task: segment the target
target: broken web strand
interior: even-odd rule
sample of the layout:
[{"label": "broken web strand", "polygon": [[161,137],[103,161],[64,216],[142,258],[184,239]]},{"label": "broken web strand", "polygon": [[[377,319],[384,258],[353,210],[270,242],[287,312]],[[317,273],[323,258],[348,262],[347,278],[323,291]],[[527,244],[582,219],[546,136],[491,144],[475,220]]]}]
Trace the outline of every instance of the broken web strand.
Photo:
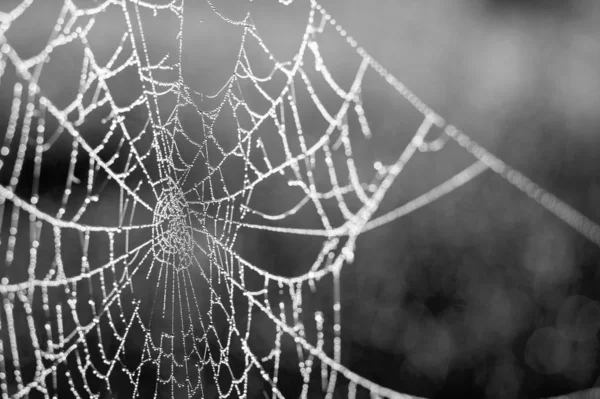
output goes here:
[{"label": "broken web strand", "polygon": [[[354,243],[360,233],[387,223],[450,192],[467,182],[489,167],[496,172],[504,173],[508,179],[522,188],[523,191],[533,194],[534,198],[588,237],[597,237],[597,226],[553,197],[539,192],[538,188],[520,174],[515,173],[490,154],[478,149],[479,148],[464,139],[462,141],[467,150],[477,149],[472,152],[479,161],[436,188],[382,217],[371,219],[379,204],[394,181],[405,165],[415,153],[417,149],[422,151],[436,151],[442,149],[447,139],[435,140],[426,144],[423,139],[434,119],[436,124],[443,125],[442,121],[417,98],[392,76],[384,68],[371,58],[364,50],[356,45],[356,42],[313,0],[311,9],[318,9],[324,17],[319,28],[313,28],[310,21],[308,25],[312,31],[322,31],[327,20],[342,36],[347,37],[348,43],[357,49],[357,52],[369,66],[374,69],[419,110],[423,113],[425,120],[414,138],[395,164],[382,168],[379,178],[376,178],[373,183],[369,184],[368,189],[359,194],[364,188],[349,165],[351,185],[343,188],[337,183],[337,175],[331,170],[332,162],[327,162],[332,188],[331,192],[317,193],[312,175],[314,169],[314,153],[323,150],[327,159],[330,161],[331,149],[335,150],[340,147],[335,144],[330,148],[329,141],[333,132],[341,129],[341,141],[344,145],[348,165],[351,164],[351,152],[347,133],[346,110],[354,103],[354,109],[358,115],[363,133],[367,138],[371,133],[360,101],[360,87],[362,79],[358,79],[355,90],[350,91],[351,95],[343,91],[324,65],[315,41],[311,39],[309,48],[315,56],[317,69],[321,71],[325,79],[339,96],[345,99],[343,111],[334,119],[327,113],[313,91],[311,97],[326,120],[330,122],[330,128],[315,147],[308,148],[305,146],[302,148],[302,154],[296,156],[286,153],[286,163],[268,169],[277,173],[291,167],[297,180],[292,184],[303,188],[306,195],[305,203],[311,202],[322,209],[319,212],[324,228],[320,230],[294,229],[294,228],[274,228],[266,225],[263,226],[245,224],[234,220],[233,201],[236,196],[246,196],[247,202],[256,184],[270,176],[264,174],[254,181],[247,179],[245,175],[244,187],[239,194],[227,192],[220,164],[211,173],[219,173],[220,182],[227,195],[223,198],[215,198],[212,179],[208,178],[209,194],[198,194],[199,203],[218,202],[217,216],[222,205],[226,209],[226,216],[214,218],[214,235],[211,236],[212,248],[210,249],[212,266],[215,266],[219,278],[229,281],[232,287],[235,286],[248,296],[250,294],[243,287],[243,270],[246,268],[265,277],[265,287],[270,279],[290,287],[290,296],[292,296],[292,284],[302,284],[307,281],[313,288],[316,285],[313,283],[326,275],[332,274],[334,279],[334,292],[336,283],[339,285],[339,275],[343,265],[351,262],[354,254]],[[231,246],[232,238],[237,235],[237,229],[232,226],[262,228],[283,233],[321,235],[329,238],[346,235],[350,237],[342,249],[341,255],[331,257],[338,244],[324,244],[323,251],[328,254],[316,263],[309,273],[295,278],[283,278],[266,273],[259,267],[243,262],[239,255],[234,253]],[[150,82],[151,89],[145,89],[145,98],[139,99],[132,107],[146,104],[149,108],[153,137],[159,157],[161,180],[153,183],[149,175],[146,176],[152,188],[161,184],[171,187],[178,184],[165,178],[175,170],[172,157],[177,155],[175,143],[171,143],[167,133],[168,122],[163,124],[159,115],[158,98],[174,91],[179,95],[186,90],[182,81],[177,83],[161,82],[152,77],[153,68],[162,68],[161,62],[155,65],[150,65],[140,17],[137,6],[153,9],[154,13],[165,10],[183,14],[183,2],[180,5],[176,1],[162,6],[152,5],[144,2],[137,2],[135,16],[140,32],[135,32],[130,23],[132,41],[136,34],[141,34],[147,67],[141,65],[138,58],[138,69],[143,82]],[[261,310],[270,317],[279,330],[278,336],[281,337],[280,331],[292,336],[304,350],[322,361],[322,374],[324,383],[324,390],[329,397],[335,387],[335,376],[339,372],[349,380],[348,394],[351,397],[355,395],[358,386],[372,390],[372,396],[404,397],[362,379],[343,367],[335,346],[340,322],[335,320],[339,315],[339,295],[334,295],[334,359],[329,358],[323,351],[324,334],[320,336],[316,347],[311,345],[306,337],[299,333],[301,324],[295,316],[294,321],[296,328],[292,329],[286,323],[285,313],[281,309],[283,302],[279,302],[281,312],[278,317],[270,311],[270,305],[267,305],[268,289],[264,293],[265,307]],[[59,280],[30,280],[25,284],[2,284],[2,293],[10,306],[4,308],[8,318],[11,348],[16,348],[16,338],[14,338],[13,303],[19,297],[22,303],[27,303],[22,295],[24,289],[30,289],[31,296],[36,286],[45,289],[48,287],[67,287],[72,281],[88,280],[96,274],[104,276],[103,269],[112,270],[113,276],[117,277],[115,266],[118,263],[127,261],[128,257],[131,258],[128,262],[134,262],[142,247],[138,247],[127,251],[125,258],[117,258],[120,261],[113,262],[112,258],[109,264],[91,270],[82,258],[82,271],[77,277],[68,279],[64,276],[64,272],[58,273]],[[44,216],[44,220],[54,226],[54,234],[56,242],[57,260],[60,260],[61,228],[77,228],[87,232],[97,228],[111,236],[111,242],[114,240],[114,234],[108,227],[84,226],[71,221],[61,221],[65,211],[53,218],[46,216],[36,208],[33,199],[29,203],[20,199],[12,193],[12,190],[3,187],[2,200],[11,200],[20,213],[20,209],[30,213],[30,216]],[[104,295],[105,298],[111,297],[113,299],[106,301],[103,313],[111,320],[110,312],[106,313],[106,309],[117,301],[121,319],[127,326],[123,336],[120,336],[112,321],[110,323],[114,335],[120,338],[121,344],[115,358],[109,361],[110,367],[107,376],[119,361],[118,356],[123,351],[125,339],[130,327],[138,317],[137,309],[129,320],[123,319],[123,310],[119,294],[126,285],[130,285],[134,273],[124,275],[123,283],[114,285],[113,291]],[[73,331],[67,337],[63,331],[63,312],[58,310],[59,344],[57,347],[62,353],[57,357],[58,363],[64,362],[69,354],[81,345],[86,350],[85,335],[89,330],[87,327],[99,328],[98,322],[83,328],[83,336],[80,327]],[[67,118],[64,117],[66,111],[61,112],[50,104],[49,110],[61,123],[61,127],[78,139],[73,142],[73,150],[75,154],[71,159],[73,164],[78,151],[82,150],[92,154],[91,148],[77,135],[76,123],[69,123]],[[320,201],[326,198],[337,198],[340,207],[345,207],[343,214],[349,220],[342,227],[335,228],[331,227],[326,213]],[[283,104],[286,99],[291,108],[299,140],[303,140],[302,125],[296,108],[294,85],[290,83],[278,98],[271,102],[275,106],[279,105],[283,111]],[[253,354],[247,341],[249,329],[244,334],[245,338],[243,345],[246,354],[247,364],[251,364],[261,371],[262,376],[273,386],[274,395],[280,397],[281,395],[277,389],[277,381],[270,377]],[[110,161],[104,164],[98,163],[98,166],[114,177],[123,190],[133,197],[134,203],[139,203],[148,209],[153,209],[136,196],[138,189],[129,186],[115,174],[110,174],[112,171]],[[60,25],[65,24],[64,37],[62,32],[60,35],[63,42],[77,38],[85,40],[86,30],[91,29],[92,23],[86,25],[86,29],[70,33],[70,27],[75,25],[76,17],[60,22]],[[364,207],[354,217],[348,207],[343,205],[343,195],[355,191],[360,197]],[[22,66],[19,73],[31,81],[36,79],[27,78],[27,65],[41,65],[40,62],[47,58],[48,54],[44,54],[38,59],[32,61],[21,61],[10,48],[6,52],[13,63],[16,62]],[[252,118],[253,129],[243,131],[238,123],[240,144],[251,140],[252,133],[258,129],[267,118],[272,117],[270,112],[259,118]],[[74,15],[89,15],[100,12],[114,3],[108,1],[94,9],[81,12],[75,8],[71,2],[65,3],[65,9],[73,11]],[[21,383],[19,391],[15,396],[23,396],[31,389],[43,389],[44,376],[37,376],[34,384],[29,384],[25,389],[20,373],[18,372]],[[160,355],[159,358],[164,355],[172,357],[168,350],[163,350],[163,341],[170,339],[172,342],[174,335],[174,319],[171,324],[171,334],[166,335],[161,332],[160,345],[147,344],[155,349],[158,348]],[[176,291],[181,293],[179,279],[176,279],[173,268],[170,269],[171,275],[161,267],[166,287],[169,278],[173,285],[171,295],[174,296]],[[4,21],[8,20],[12,22],[31,2],[24,3],[16,10],[2,17]],[[182,385],[174,379],[174,362],[171,362],[171,376],[160,383],[171,386],[171,395],[175,384]],[[276,63],[276,68],[293,77],[298,70],[305,77],[299,67],[295,67],[290,70],[284,69],[286,63]],[[226,85],[228,97],[226,102],[229,107],[233,107],[231,88],[233,83]],[[211,289],[211,305],[223,305],[217,297],[219,296]],[[303,162],[309,174],[305,179],[298,169],[299,162]],[[234,262],[239,262],[240,280],[235,279],[233,275]],[[156,235],[151,243],[153,247],[163,245],[161,235]],[[19,363],[18,350],[13,349],[13,363],[17,366],[15,370],[18,371]],[[250,165],[249,156],[244,156],[245,170],[256,169],[253,165]],[[83,107],[79,100],[73,102],[70,110],[81,110]],[[65,190],[62,209],[70,204],[68,202],[70,191]],[[323,332],[322,313],[316,313],[317,324],[322,326],[317,328]],[[78,318],[71,300],[68,303],[73,319]],[[248,320],[251,320],[251,310],[255,307],[255,299],[250,300]],[[60,348],[65,348],[65,342],[75,339],[75,343],[66,350]],[[229,22],[238,25],[248,24],[246,21],[234,21],[224,18]],[[248,30],[261,44],[256,29]],[[259,86],[261,80],[256,77],[250,78],[255,86]],[[89,68],[92,58],[86,58],[83,69]],[[29,106],[34,103],[28,99],[26,111],[29,113],[34,106]],[[116,114],[122,113],[113,102],[111,108]],[[18,182],[20,167],[12,170]],[[227,227],[218,233],[218,221]],[[311,85],[307,78],[303,82],[310,92]],[[18,162],[21,163],[24,157],[22,152],[18,152]],[[71,378],[68,380],[75,395],[76,389]],[[295,61],[296,66],[302,58],[303,49]],[[280,219],[285,219],[296,212],[285,213]],[[191,279],[188,268],[185,269],[188,284]],[[30,85],[36,95],[39,90],[35,84]],[[21,95],[13,97],[13,102],[20,102]],[[287,142],[286,133],[280,134],[284,143]],[[229,154],[225,154],[224,158],[235,155],[238,149]],[[247,388],[248,378],[243,378],[243,385]],[[36,339],[35,331],[31,330],[32,341]],[[138,163],[143,167],[145,159],[140,155],[141,162]],[[215,117],[220,113],[221,108],[215,109]],[[169,121],[178,119],[175,112]],[[303,40],[303,47],[309,44],[308,39]],[[68,190],[74,180],[68,179]],[[277,350],[281,345],[279,341],[274,344]],[[132,381],[139,381],[139,372]],[[32,117],[26,112],[25,119],[28,120]],[[213,369],[217,366],[212,361],[209,362]],[[21,138],[29,132],[21,131]],[[118,228],[116,234],[122,234],[122,229]],[[250,68],[247,69],[249,76],[253,76]],[[180,41],[179,55],[181,60],[181,41]],[[210,161],[207,157],[204,158],[210,167]],[[87,385],[84,388],[88,394],[90,392]],[[322,268],[319,266],[323,260],[326,259]],[[228,363],[219,361],[218,366]],[[85,208],[80,208],[81,214],[85,212]],[[149,332],[145,331],[148,343]],[[228,321],[234,325],[233,317]],[[11,216],[11,223],[14,223],[14,216]],[[126,137],[128,141],[133,141],[131,137]],[[142,228],[141,226],[129,226],[134,228]],[[16,120],[19,118],[19,112],[16,113]],[[249,208],[246,202],[245,213]],[[201,228],[200,232],[209,234]],[[167,291],[165,287],[164,293],[166,299]],[[175,300],[171,301],[171,306],[174,306]],[[95,103],[99,99],[94,95]],[[213,6],[213,10],[218,13],[218,10]],[[148,100],[148,93],[153,101]],[[147,257],[150,251],[145,254],[143,258]],[[212,278],[206,280],[211,284]],[[300,305],[297,306],[297,311],[301,309]],[[195,258],[196,264],[201,263]],[[148,72],[148,77],[142,73]],[[124,229],[127,232],[134,229]],[[173,261],[170,258],[165,263]],[[62,309],[59,303],[57,309]],[[332,372],[327,372],[330,366]],[[78,370],[83,375],[81,367]],[[282,119],[285,113],[281,112]],[[204,190],[204,181],[201,188]],[[222,255],[228,252],[229,256]],[[120,3],[126,7],[126,3]],[[179,68],[181,67],[181,61],[179,62]],[[159,273],[159,281],[162,281]],[[231,297],[232,289],[229,291]],[[216,142],[213,136],[210,137]],[[35,265],[30,268],[35,269]]]}]

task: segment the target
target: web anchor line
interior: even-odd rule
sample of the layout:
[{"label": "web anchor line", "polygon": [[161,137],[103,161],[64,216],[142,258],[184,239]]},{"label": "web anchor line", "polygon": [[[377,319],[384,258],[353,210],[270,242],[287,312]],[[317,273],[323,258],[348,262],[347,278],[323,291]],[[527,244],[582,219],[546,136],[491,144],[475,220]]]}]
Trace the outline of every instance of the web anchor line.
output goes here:
[{"label": "web anchor line", "polygon": [[530,197],[546,209],[593,243],[600,246],[600,226],[596,223],[551,193],[541,187],[520,172],[511,167],[497,157],[492,154],[465,134],[453,126],[449,125],[445,130],[446,134],[450,137],[487,167],[502,177],[512,185]]},{"label": "web anchor line", "polygon": [[452,139],[481,162],[521,191],[526,194],[557,217],[562,220],[593,243],[600,246],[600,225],[587,217],[551,193],[541,187],[520,172],[511,167],[471,139],[468,135],[449,124],[440,116],[428,106],[415,94],[378,62],[348,34],[346,30],[315,0],[311,0],[316,10],[320,12],[324,20],[330,24],[362,58],[368,61],[370,66],[382,77],[400,94],[425,116],[433,119],[433,123],[444,130],[444,135],[430,143],[420,142],[421,151],[440,151],[447,142],[446,136]]},{"label": "web anchor line", "polygon": [[[293,372],[301,375],[300,399],[317,389],[330,399],[346,391],[349,399],[367,392],[374,398],[415,398],[375,383],[344,366],[341,274],[354,260],[357,240],[363,234],[392,223],[452,193],[490,169],[591,241],[600,246],[600,226],[502,161],[447,122],[377,61],[315,0],[309,0],[301,40],[290,59],[279,59],[265,43],[249,13],[242,19],[230,19],[220,3],[207,0],[209,10],[225,29],[238,29],[238,51],[228,77],[213,94],[197,91],[183,73],[184,23],[197,3],[175,0],[158,3],[142,0],[109,0],[85,7],[71,0],[64,0],[46,44],[28,58],[22,58],[15,28],[31,7],[51,7],[44,1],[23,0],[16,6],[0,6],[0,83],[13,93],[4,137],[0,137],[0,167],[10,181],[0,185],[0,234],[0,248],[13,265],[0,270],[0,391],[3,399],[33,396],[100,397],[107,392],[137,397],[149,395],[141,374],[153,367],[153,397],[249,397],[257,385],[271,389],[273,397],[282,398],[283,375]],[[372,71],[422,115],[421,123],[391,165],[373,164],[374,171],[355,162],[356,141],[366,142],[379,134],[370,117],[365,75]],[[475,158],[472,164],[422,194],[385,213],[379,209],[415,154],[442,152],[448,143],[456,143]],[[320,252],[290,271],[251,261],[241,249],[252,230],[262,230],[296,239],[301,236],[320,242]],[[352,81],[344,83],[327,64],[327,46],[318,40],[332,29],[353,49],[360,64]],[[61,63],[61,50],[82,54],[73,92],[45,93],[47,64]],[[42,198],[40,186],[47,170],[41,171],[47,152],[65,151],[68,169],[57,197]],[[105,24],[108,13],[124,26],[114,47],[91,39],[120,24]],[[134,78],[137,92],[122,104],[120,82]],[[284,211],[259,210],[260,205],[283,204],[286,195],[300,199]],[[317,290],[332,290],[326,303],[315,299]],[[98,224],[85,223],[88,218],[95,212],[102,217]],[[115,374],[124,374],[123,387],[114,385]],[[314,228],[302,227],[305,217],[318,223]],[[99,121],[88,138],[89,121]],[[272,182],[278,191],[261,193]],[[441,136],[428,138],[435,125]],[[316,119],[327,127],[315,132]],[[311,377],[321,372],[318,383]]]}]

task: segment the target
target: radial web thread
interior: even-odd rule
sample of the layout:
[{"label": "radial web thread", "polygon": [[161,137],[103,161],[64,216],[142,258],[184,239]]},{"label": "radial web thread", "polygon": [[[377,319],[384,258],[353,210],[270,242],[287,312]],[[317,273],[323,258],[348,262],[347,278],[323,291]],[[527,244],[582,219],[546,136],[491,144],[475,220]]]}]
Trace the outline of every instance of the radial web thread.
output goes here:
[{"label": "radial web thread", "polygon": [[[45,48],[35,55],[23,57],[10,40],[10,33],[34,2],[25,0],[0,14],[0,84],[11,89],[12,103],[5,106],[8,122],[0,150],[0,214],[2,262],[0,296],[0,392],[3,398],[23,398],[35,394],[54,398],[60,378],[65,378],[74,397],[99,397],[113,390],[113,376],[121,374],[134,395],[142,395],[142,375],[150,369],[157,370],[155,395],[178,397],[208,396],[241,397],[258,395],[252,386],[257,378],[272,397],[283,397],[281,370],[293,363],[302,380],[301,397],[306,398],[310,390],[319,389],[327,399],[335,395],[401,398],[412,397],[380,386],[343,366],[340,276],[353,260],[359,235],[384,226],[453,192],[484,173],[494,172],[596,244],[600,244],[598,225],[502,161],[438,115],[364,50],[317,1],[311,0],[304,33],[298,50],[290,60],[281,60],[267,47],[250,15],[240,21],[230,20],[211,2],[212,11],[226,22],[243,29],[239,53],[230,77],[216,94],[199,93],[186,83],[182,69],[184,0],[155,4],[140,0],[106,0],[85,8],[65,0]],[[356,141],[367,141],[378,135],[370,123],[362,95],[366,74],[376,76],[420,114],[420,124],[392,164],[376,163],[369,176],[358,166],[353,151]],[[235,247],[243,231],[262,230],[291,236],[311,236],[322,241],[321,250],[306,271],[290,277],[272,272],[244,258]],[[385,196],[413,157],[442,151],[454,142],[471,155],[474,163],[434,188],[395,209],[378,213]],[[49,59],[64,47],[74,47],[83,54],[77,94],[64,105],[46,94],[40,80]],[[334,33],[356,54],[356,68],[349,86],[341,83],[327,67],[321,48],[321,36]],[[178,52],[155,60],[144,30],[148,13],[156,20],[176,17],[181,29],[173,42]],[[89,39],[104,13],[118,13],[127,28],[107,61],[99,60]],[[300,201],[283,212],[270,213],[252,203],[252,197],[268,182],[284,178],[287,189],[300,194]],[[60,178],[60,199],[53,203],[40,194],[40,185],[54,172],[41,167],[57,146],[69,146],[69,171]],[[298,93],[304,91],[327,128],[316,135],[307,133]],[[141,89],[126,105],[119,101],[111,82],[123,75],[134,76]],[[307,309],[307,297],[318,290],[331,290],[333,299],[329,309]],[[253,342],[258,317],[273,328],[267,351]],[[255,74],[249,46],[260,49],[272,72]],[[335,96],[339,106],[332,108],[312,81],[317,76]],[[316,214],[320,228],[294,223],[306,212]],[[228,141],[216,127],[225,114],[230,121]],[[89,120],[94,120],[95,139],[84,132]],[[316,175],[327,177],[329,189],[322,190]],[[240,184],[232,184],[228,177],[233,171]],[[295,347],[293,360],[284,345]],[[138,355],[127,355],[130,347],[137,348]],[[443,133],[431,139],[433,128]],[[332,217],[331,204],[335,204],[336,217]]]}]

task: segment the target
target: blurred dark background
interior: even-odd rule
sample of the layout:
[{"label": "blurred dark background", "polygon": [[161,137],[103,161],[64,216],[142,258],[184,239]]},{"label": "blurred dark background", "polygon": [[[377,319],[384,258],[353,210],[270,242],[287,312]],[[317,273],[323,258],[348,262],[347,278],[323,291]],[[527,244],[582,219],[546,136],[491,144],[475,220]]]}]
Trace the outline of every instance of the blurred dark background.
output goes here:
[{"label": "blurred dark background", "polygon": [[[393,390],[431,398],[522,398],[554,396],[599,384],[598,333],[600,329],[599,248],[489,170],[480,177],[439,200],[389,224],[359,236],[354,263],[344,266],[341,279],[343,364],[356,373]],[[513,167],[595,221],[600,221],[600,21],[600,3],[594,0],[473,0],[389,1],[329,0],[322,3],[368,52],[440,114]],[[197,92],[212,93],[219,89],[230,75],[236,59],[242,29],[219,20],[205,3],[187,1],[184,16],[183,72],[186,83]],[[373,162],[392,163],[414,132],[416,117],[398,94],[373,74],[364,78],[363,99],[373,134],[372,140],[358,138],[353,151],[362,177],[371,176]],[[267,271],[288,276],[298,275],[311,266],[323,240],[242,228],[236,247],[242,256]],[[305,26],[308,4],[297,0],[289,9],[272,1],[258,0],[248,3],[221,2],[220,11],[234,19],[242,19],[248,10],[266,44],[281,61],[295,55]],[[409,201],[474,162],[472,156],[451,143],[440,153],[416,155],[380,205],[382,213]],[[7,40],[25,58],[41,51],[59,13],[58,0],[36,3],[6,33]],[[39,83],[47,96],[65,107],[77,92],[82,50],[75,44],[55,51]],[[64,191],[72,140],[64,139],[44,159],[40,191],[42,205],[56,210]],[[321,51],[331,73],[347,85],[357,70],[359,58],[330,29],[324,33]],[[253,192],[252,206],[270,214],[290,208],[300,197],[281,182],[268,183]],[[99,58],[106,59],[124,31],[118,10],[99,18],[89,38]],[[177,20],[145,24],[147,43],[152,52],[176,54]],[[88,210],[87,223],[112,225],[118,215],[116,186],[107,185],[98,207]],[[330,324],[332,303],[331,281],[324,280],[316,293],[305,292],[306,310],[322,310]],[[280,380],[286,394],[295,397],[301,388],[294,347],[281,367]],[[7,132],[15,74],[7,67],[0,85],[0,131]],[[112,90],[123,104],[135,97],[139,89],[126,74]],[[87,141],[101,143],[107,128],[92,118],[79,129]],[[25,170],[16,190],[23,198],[31,194],[31,159],[27,158]],[[8,276],[12,282],[26,280],[25,263],[20,271],[16,265],[0,267],[0,277]],[[237,136],[231,120],[214,133],[223,143],[235,143]],[[255,321],[268,338],[256,338],[258,345],[272,346],[270,321],[257,315]],[[15,158],[7,157],[0,173],[1,184],[8,186]],[[114,397],[129,397],[127,377],[112,384]],[[11,207],[5,206],[1,249],[5,254]],[[315,213],[295,222],[291,227],[319,227]],[[138,282],[138,295],[151,297],[156,281]],[[143,395],[152,395],[155,371],[146,372]],[[89,163],[82,152],[75,176],[85,176]],[[131,369],[135,367],[139,341],[128,346]],[[22,262],[26,262],[27,228],[25,224],[16,242],[24,242]],[[143,128],[144,117],[132,112],[130,126]],[[224,169],[227,182],[237,180],[239,169]],[[193,132],[199,121],[192,116],[183,122]],[[311,139],[319,136],[318,126],[304,128]],[[300,113],[308,121],[316,110],[307,106]],[[256,69],[268,71],[270,64],[257,58]],[[324,168],[315,177],[320,184],[329,180]],[[0,10],[5,12],[18,3],[3,1]],[[331,352],[332,335],[326,332],[326,351]],[[72,255],[74,273],[81,267],[77,255]],[[52,237],[48,232],[46,251],[53,252]],[[217,395],[208,382],[206,396]],[[99,241],[98,259],[107,244]],[[26,322],[21,323],[21,333],[28,337]],[[107,146],[115,151],[118,141]]]}]

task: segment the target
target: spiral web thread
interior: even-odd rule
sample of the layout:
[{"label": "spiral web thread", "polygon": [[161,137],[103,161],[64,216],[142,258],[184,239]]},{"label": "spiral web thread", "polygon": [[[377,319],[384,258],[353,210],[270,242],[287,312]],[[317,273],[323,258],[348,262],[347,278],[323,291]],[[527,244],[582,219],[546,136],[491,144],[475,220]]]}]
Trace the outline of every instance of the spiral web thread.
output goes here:
[{"label": "spiral web thread", "polygon": [[[346,368],[342,359],[340,273],[353,261],[356,241],[361,233],[383,226],[450,193],[490,169],[596,244],[600,244],[599,226],[509,166],[442,119],[372,57],[316,1],[312,0],[300,48],[292,59],[280,62],[264,43],[249,15],[242,21],[229,20],[209,1],[213,11],[228,23],[244,28],[234,73],[216,95],[196,93],[183,79],[181,58],[184,15],[183,0],[158,5],[143,1],[108,0],[83,9],[66,0],[45,48],[35,56],[23,59],[6,36],[34,1],[26,0],[0,15],[0,76],[12,91],[12,103],[0,153],[0,171],[9,178],[0,188],[3,263],[0,290],[0,390],[2,397],[55,396],[60,376],[64,376],[74,397],[101,397],[101,392],[111,392],[114,374],[121,373],[136,395],[141,395],[140,379],[147,365],[158,371],[155,391],[175,397],[208,396],[208,386],[214,386],[219,396],[251,396],[254,374],[273,397],[282,397],[280,373],[283,363],[294,363],[303,380],[302,397],[317,388],[329,399],[335,394],[394,398],[411,397],[375,384]],[[391,165],[376,164],[371,177],[363,178],[354,161],[352,142],[373,137],[360,93],[366,73],[377,75],[422,115],[421,125]],[[282,234],[312,236],[322,240],[322,248],[310,269],[292,278],[274,274],[244,259],[234,248],[240,229],[260,229]],[[440,151],[454,141],[475,159],[473,164],[424,194],[387,213],[376,213],[384,197],[413,155]],[[78,93],[66,107],[58,106],[39,83],[45,65],[58,48],[77,45],[84,52]],[[58,208],[39,195],[43,159],[61,139],[71,145],[69,168]],[[338,35],[355,51],[358,66],[351,84],[345,89],[327,68],[320,51],[320,38],[329,32]],[[178,54],[152,61],[144,31],[144,15],[150,13],[156,20],[168,16],[179,18]],[[88,40],[98,17],[117,9],[128,27],[107,63],[100,64]],[[285,177],[290,190],[303,193],[299,203],[281,214],[267,214],[251,204],[251,197],[263,182]],[[312,143],[304,132],[296,92],[302,87],[328,126]],[[126,104],[117,103],[110,88],[111,79],[133,71],[142,86],[139,96]],[[317,289],[331,289],[333,297],[332,320],[325,320],[325,311],[307,311],[302,302]],[[276,331],[267,351],[254,348],[250,338],[257,315],[268,321]],[[213,127],[226,112],[233,116],[237,141],[229,149]],[[316,73],[342,102],[340,107],[331,111],[311,82],[310,73]],[[255,76],[247,50],[249,43],[260,48],[272,68],[268,75]],[[310,208],[317,213],[322,228],[306,228],[284,223]],[[118,222],[111,224],[91,217],[105,200],[117,203]],[[271,155],[259,133],[269,126],[284,155]],[[92,144],[82,132],[88,119],[94,119],[103,139]],[[232,188],[225,175],[232,159],[244,183]],[[315,176],[320,167],[329,178],[329,189],[318,191]],[[195,114],[195,129],[183,129],[182,110]],[[284,359],[284,341],[291,338],[298,359]],[[336,224],[324,202],[335,204],[344,221]],[[244,90],[250,86],[265,107],[244,99]],[[126,356],[133,336],[141,357]],[[235,351],[242,360],[238,369],[229,363]],[[142,115],[145,122],[132,127],[132,115]],[[434,127],[443,132],[438,138],[427,138]],[[27,161],[33,165],[30,180],[25,180]],[[16,83],[5,77],[12,68]],[[278,78],[283,83],[275,90],[271,89]],[[118,198],[109,196],[109,189],[119,193]],[[151,314],[141,310],[150,303]],[[315,389],[315,372],[321,380]]]}]

